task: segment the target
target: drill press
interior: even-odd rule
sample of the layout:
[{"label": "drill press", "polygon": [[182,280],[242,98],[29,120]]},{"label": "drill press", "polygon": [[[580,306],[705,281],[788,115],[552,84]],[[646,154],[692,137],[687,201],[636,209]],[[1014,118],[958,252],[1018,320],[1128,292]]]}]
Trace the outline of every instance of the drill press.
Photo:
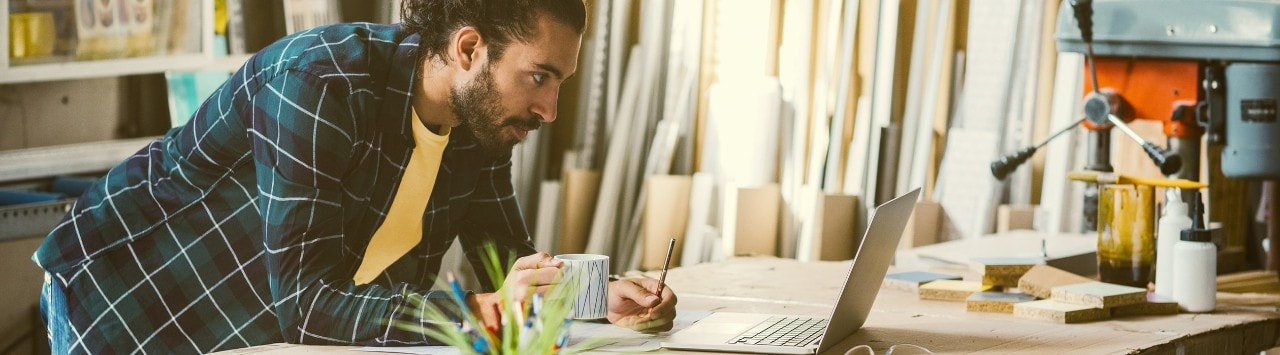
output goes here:
[{"label": "drill press", "polygon": [[[1086,54],[1086,88],[1080,125],[1090,133],[1086,169],[1107,172],[1112,171],[1110,141],[1113,128],[1136,140],[1165,176],[1198,181],[1203,136],[1211,144],[1225,145],[1221,157],[1222,171],[1226,177],[1249,179],[1275,179],[1280,177],[1280,123],[1276,122],[1280,88],[1280,1],[1238,0],[1065,0],[1060,8],[1056,36],[1060,51]],[[1166,149],[1140,138],[1125,125],[1138,118],[1163,122]],[[992,173],[1001,180],[1031,156],[1044,142],[992,162]],[[1085,195],[1085,230],[1096,230],[1096,209],[1097,187],[1092,185]]]}]

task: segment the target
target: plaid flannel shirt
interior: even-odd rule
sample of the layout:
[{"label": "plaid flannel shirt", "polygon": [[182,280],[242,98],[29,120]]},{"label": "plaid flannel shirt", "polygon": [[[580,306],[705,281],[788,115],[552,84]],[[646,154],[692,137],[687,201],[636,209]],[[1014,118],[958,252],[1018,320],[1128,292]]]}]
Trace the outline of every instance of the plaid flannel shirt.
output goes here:
[{"label": "plaid flannel shirt", "polygon": [[75,338],[72,353],[203,353],[277,342],[328,344],[417,345],[439,342],[395,328],[394,321],[423,322],[419,315],[406,311],[406,297],[420,295],[440,305],[452,304],[444,293],[428,291],[439,271],[441,257],[457,236],[475,266],[475,253],[484,242],[497,244],[504,257],[534,253],[514,196],[510,176],[510,157],[485,156],[466,131],[454,130],[423,219],[423,241],[369,284],[356,287],[351,280],[373,233],[385,217],[398,186],[400,179],[414,145],[409,124],[411,95],[419,59],[417,35],[405,33],[400,26],[361,23],[322,27],[291,35],[257,53],[201,106],[188,124],[172,130],[115,167],[82,196],[32,257],[66,290],[68,313]]}]

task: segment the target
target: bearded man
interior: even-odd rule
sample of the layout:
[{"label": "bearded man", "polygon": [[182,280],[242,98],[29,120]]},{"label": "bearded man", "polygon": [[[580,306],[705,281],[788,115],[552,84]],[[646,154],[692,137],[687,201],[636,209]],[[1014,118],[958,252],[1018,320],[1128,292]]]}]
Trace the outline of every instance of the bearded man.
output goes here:
[{"label": "bearded man", "polygon": [[[396,322],[428,323],[407,307],[418,298],[450,309],[448,295],[430,289],[438,277],[442,255],[458,239],[473,265],[480,265],[482,245],[495,245],[503,261],[518,256],[500,289],[466,293],[467,303],[488,326],[497,326],[497,291],[521,296],[543,291],[558,281],[560,262],[534,250],[514,196],[510,173],[512,147],[532,131],[556,119],[559,86],[575,71],[586,16],[583,0],[405,0],[402,24],[342,24],[315,28],[288,36],[257,53],[207,100],[184,126],[176,127],[112,169],[77,201],[32,257],[46,272],[41,307],[54,353],[204,353],[278,342],[325,344],[412,345],[441,344],[438,340],[396,328]],[[670,288],[655,296],[656,280],[624,279],[610,283],[608,320],[641,331],[670,329],[677,301]]]}]

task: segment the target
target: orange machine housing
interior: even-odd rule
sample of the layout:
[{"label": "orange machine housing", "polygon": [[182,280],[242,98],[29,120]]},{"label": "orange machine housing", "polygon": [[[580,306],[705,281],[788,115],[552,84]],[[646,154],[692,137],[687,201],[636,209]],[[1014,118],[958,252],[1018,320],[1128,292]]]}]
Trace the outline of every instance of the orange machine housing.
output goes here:
[{"label": "orange machine housing", "polygon": [[[1205,132],[1197,123],[1194,108],[1201,98],[1198,89],[1200,65],[1195,61],[1138,59],[1123,57],[1096,57],[1098,85],[1120,96],[1122,105],[1127,105],[1127,109],[1118,111],[1117,116],[1126,122],[1136,119],[1146,119],[1164,122],[1164,134],[1170,137],[1198,137]],[[1082,93],[1086,95],[1093,91],[1087,62],[1084,69],[1086,84]],[[1090,130],[1108,130],[1112,125],[1098,126],[1086,119],[1082,124]],[[1174,113],[1179,106],[1186,106],[1179,118],[1173,118]]]}]

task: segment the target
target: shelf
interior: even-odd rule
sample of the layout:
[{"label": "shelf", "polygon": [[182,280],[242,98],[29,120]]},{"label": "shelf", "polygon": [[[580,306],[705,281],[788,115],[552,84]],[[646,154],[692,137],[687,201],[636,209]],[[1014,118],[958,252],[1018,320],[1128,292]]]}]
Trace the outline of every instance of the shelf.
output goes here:
[{"label": "shelf", "polygon": [[212,64],[200,69],[209,70],[220,70],[233,73],[241,67],[252,55],[252,54],[231,55],[224,57],[215,58]]},{"label": "shelf", "polygon": [[0,183],[4,183],[65,175],[89,173],[106,171],[141,149],[157,137],[147,137],[107,141],[5,151],[0,151]]},{"label": "shelf", "polygon": [[202,54],[189,54],[185,55],[164,56],[56,63],[15,66],[5,69],[0,69],[0,84],[7,84],[93,78],[159,73],[172,70],[187,70],[204,69],[215,63],[214,59]]},{"label": "shelf", "polygon": [[[223,61],[213,58],[213,22],[214,0],[195,0],[185,13],[173,13],[172,16],[186,16],[189,29],[194,30],[197,35],[189,41],[190,45],[179,46],[185,50],[176,54],[97,60],[74,60],[39,63],[21,64],[10,58],[9,26],[0,25],[0,84],[12,84],[124,76],[131,75],[161,73],[172,70],[197,70],[206,69]],[[0,0],[0,16],[6,24],[9,19],[11,3],[18,0]]]},{"label": "shelf", "polygon": [[76,199],[63,199],[61,200],[0,207],[0,241],[16,239],[42,237],[49,233],[61,220],[70,208]]}]

